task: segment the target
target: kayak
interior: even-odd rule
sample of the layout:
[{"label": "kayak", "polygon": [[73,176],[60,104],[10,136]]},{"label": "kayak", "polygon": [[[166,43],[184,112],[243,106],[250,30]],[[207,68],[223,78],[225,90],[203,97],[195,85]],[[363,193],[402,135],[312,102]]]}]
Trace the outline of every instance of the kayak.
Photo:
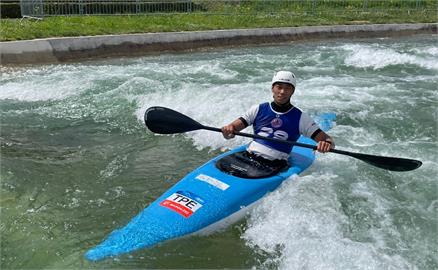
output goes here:
[{"label": "kayak", "polygon": [[[207,235],[218,230],[225,228],[241,219],[251,209],[267,194],[279,187],[282,182],[294,175],[300,174],[312,165],[315,159],[314,150],[307,148],[294,146],[289,159],[289,166],[277,170],[259,163],[246,155],[246,144],[219,155],[188,174],[130,221],[125,227],[115,230],[100,244],[86,252],[85,258],[91,261],[97,261],[108,257],[112,257],[155,245],[166,241],[194,234],[199,235]],[[329,129],[332,125],[331,121],[334,120],[334,114],[324,114],[317,119],[323,131]],[[316,145],[314,140],[301,136],[298,142]]]}]

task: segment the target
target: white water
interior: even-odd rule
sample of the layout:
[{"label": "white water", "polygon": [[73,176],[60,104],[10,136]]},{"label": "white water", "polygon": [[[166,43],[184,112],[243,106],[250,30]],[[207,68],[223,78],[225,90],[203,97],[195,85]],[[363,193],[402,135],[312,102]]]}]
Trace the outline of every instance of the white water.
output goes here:
[{"label": "white water", "polygon": [[[419,66],[423,68],[438,70],[438,64],[432,57],[437,55],[437,47],[430,47],[410,49],[406,52],[401,51],[378,44],[363,45],[359,44],[350,44],[339,47],[347,52],[347,56],[345,60],[345,64],[351,66],[359,68],[371,68],[375,70],[394,65],[410,65]],[[412,52],[417,53],[417,55],[413,55]]]},{"label": "white water", "polygon": [[[349,220],[343,213],[332,184],[339,177],[335,174],[314,172],[310,175],[300,177],[284,184],[279,190],[271,194],[259,208],[255,210],[250,219],[250,227],[243,236],[250,246],[257,247],[272,254],[281,249],[281,256],[268,259],[262,265],[266,266],[278,264],[280,269],[408,269],[413,266],[398,254],[392,256],[380,253],[379,248],[386,248],[378,230],[371,230],[370,242],[363,242],[353,241],[344,235],[344,230]],[[359,183],[354,195],[361,196],[367,199],[371,199],[371,203],[375,204],[376,212],[383,217],[382,224],[386,227],[394,225],[385,219],[386,211],[384,201],[379,201],[383,198],[372,198],[376,195],[364,184]]]},{"label": "white water", "polygon": [[[33,113],[37,124],[42,116],[50,119],[73,120],[90,119],[128,135],[146,132],[142,123],[145,110],[151,106],[165,106],[181,112],[206,125],[220,127],[235,119],[254,104],[270,100],[270,80],[275,69],[294,70],[298,76],[298,86],[293,99],[294,104],[313,115],[325,112],[335,112],[338,117],[337,124],[330,133],[342,149],[373,154],[409,157],[424,161],[423,167],[416,172],[394,173],[380,170],[348,157],[332,154],[322,155],[305,175],[287,181],[253,210],[241,238],[259,259],[255,267],[287,269],[427,269],[426,260],[438,263],[436,242],[431,239],[436,233],[416,222],[419,216],[428,224],[438,216],[437,195],[430,195],[430,189],[437,187],[434,178],[438,173],[436,156],[438,127],[430,119],[437,119],[438,48],[430,37],[424,44],[412,40],[402,41],[381,40],[302,44],[271,48],[234,49],[229,52],[198,53],[191,55],[170,55],[71,65],[58,65],[11,70],[3,69],[0,86],[0,100],[27,103],[26,109],[6,111],[5,115]],[[123,182],[106,187],[106,195],[88,200],[85,189],[63,188],[68,201],[64,204],[67,209],[79,209],[88,205],[109,206],[114,198],[129,198]],[[226,141],[217,132],[197,131],[182,135],[198,149],[211,149],[232,148],[249,140],[241,138]],[[109,159],[105,166],[96,170],[99,181],[109,183],[131,168],[128,163],[132,157],[125,153]],[[135,127],[129,121],[132,117],[138,120]]]}]

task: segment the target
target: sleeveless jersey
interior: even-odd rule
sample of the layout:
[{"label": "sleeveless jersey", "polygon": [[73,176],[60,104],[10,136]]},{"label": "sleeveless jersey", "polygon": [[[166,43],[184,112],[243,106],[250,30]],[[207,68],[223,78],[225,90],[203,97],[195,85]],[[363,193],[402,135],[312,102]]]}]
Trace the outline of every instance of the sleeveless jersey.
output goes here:
[{"label": "sleeveless jersey", "polygon": [[[259,109],[253,124],[254,129],[254,133],[261,136],[283,140],[297,141],[300,135],[299,125],[302,112],[294,106],[288,111],[284,113],[279,113],[272,110],[269,103],[264,103],[259,105]],[[291,153],[292,146],[287,144],[268,141],[260,139],[255,139],[256,142],[268,147],[287,154]]]}]

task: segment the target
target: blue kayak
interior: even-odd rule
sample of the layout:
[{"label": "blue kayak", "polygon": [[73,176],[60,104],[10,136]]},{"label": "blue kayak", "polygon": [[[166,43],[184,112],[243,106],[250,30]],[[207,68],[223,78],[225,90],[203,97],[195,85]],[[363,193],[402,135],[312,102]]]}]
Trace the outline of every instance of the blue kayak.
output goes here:
[{"label": "blue kayak", "polygon": [[[130,221],[125,227],[115,230],[100,244],[86,252],[85,256],[88,260],[95,261],[152,246],[165,241],[193,234],[205,235],[226,227],[242,218],[255,204],[268,193],[276,189],[281,183],[292,175],[299,174],[308,168],[313,162],[315,158],[313,150],[295,146],[292,150],[289,160],[289,166],[274,174],[262,166],[248,166],[249,159],[242,158],[241,153],[245,153],[246,145],[244,145],[220,155],[214,158],[187,175]],[[329,114],[330,118],[320,119],[319,123],[322,128],[326,130],[330,128],[333,115]],[[316,144],[313,140],[301,136],[298,142],[310,144]]]}]

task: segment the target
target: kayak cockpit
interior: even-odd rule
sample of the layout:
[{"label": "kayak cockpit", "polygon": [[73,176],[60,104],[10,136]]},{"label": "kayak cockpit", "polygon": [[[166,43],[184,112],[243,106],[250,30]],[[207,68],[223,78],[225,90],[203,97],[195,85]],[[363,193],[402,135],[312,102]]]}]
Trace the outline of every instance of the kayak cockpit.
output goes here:
[{"label": "kayak cockpit", "polygon": [[240,178],[253,179],[266,178],[278,174],[279,172],[287,170],[290,167],[287,161],[281,162],[271,162],[264,160],[258,159],[253,156],[246,151],[239,151],[226,156],[216,161],[215,166],[223,172]]}]

